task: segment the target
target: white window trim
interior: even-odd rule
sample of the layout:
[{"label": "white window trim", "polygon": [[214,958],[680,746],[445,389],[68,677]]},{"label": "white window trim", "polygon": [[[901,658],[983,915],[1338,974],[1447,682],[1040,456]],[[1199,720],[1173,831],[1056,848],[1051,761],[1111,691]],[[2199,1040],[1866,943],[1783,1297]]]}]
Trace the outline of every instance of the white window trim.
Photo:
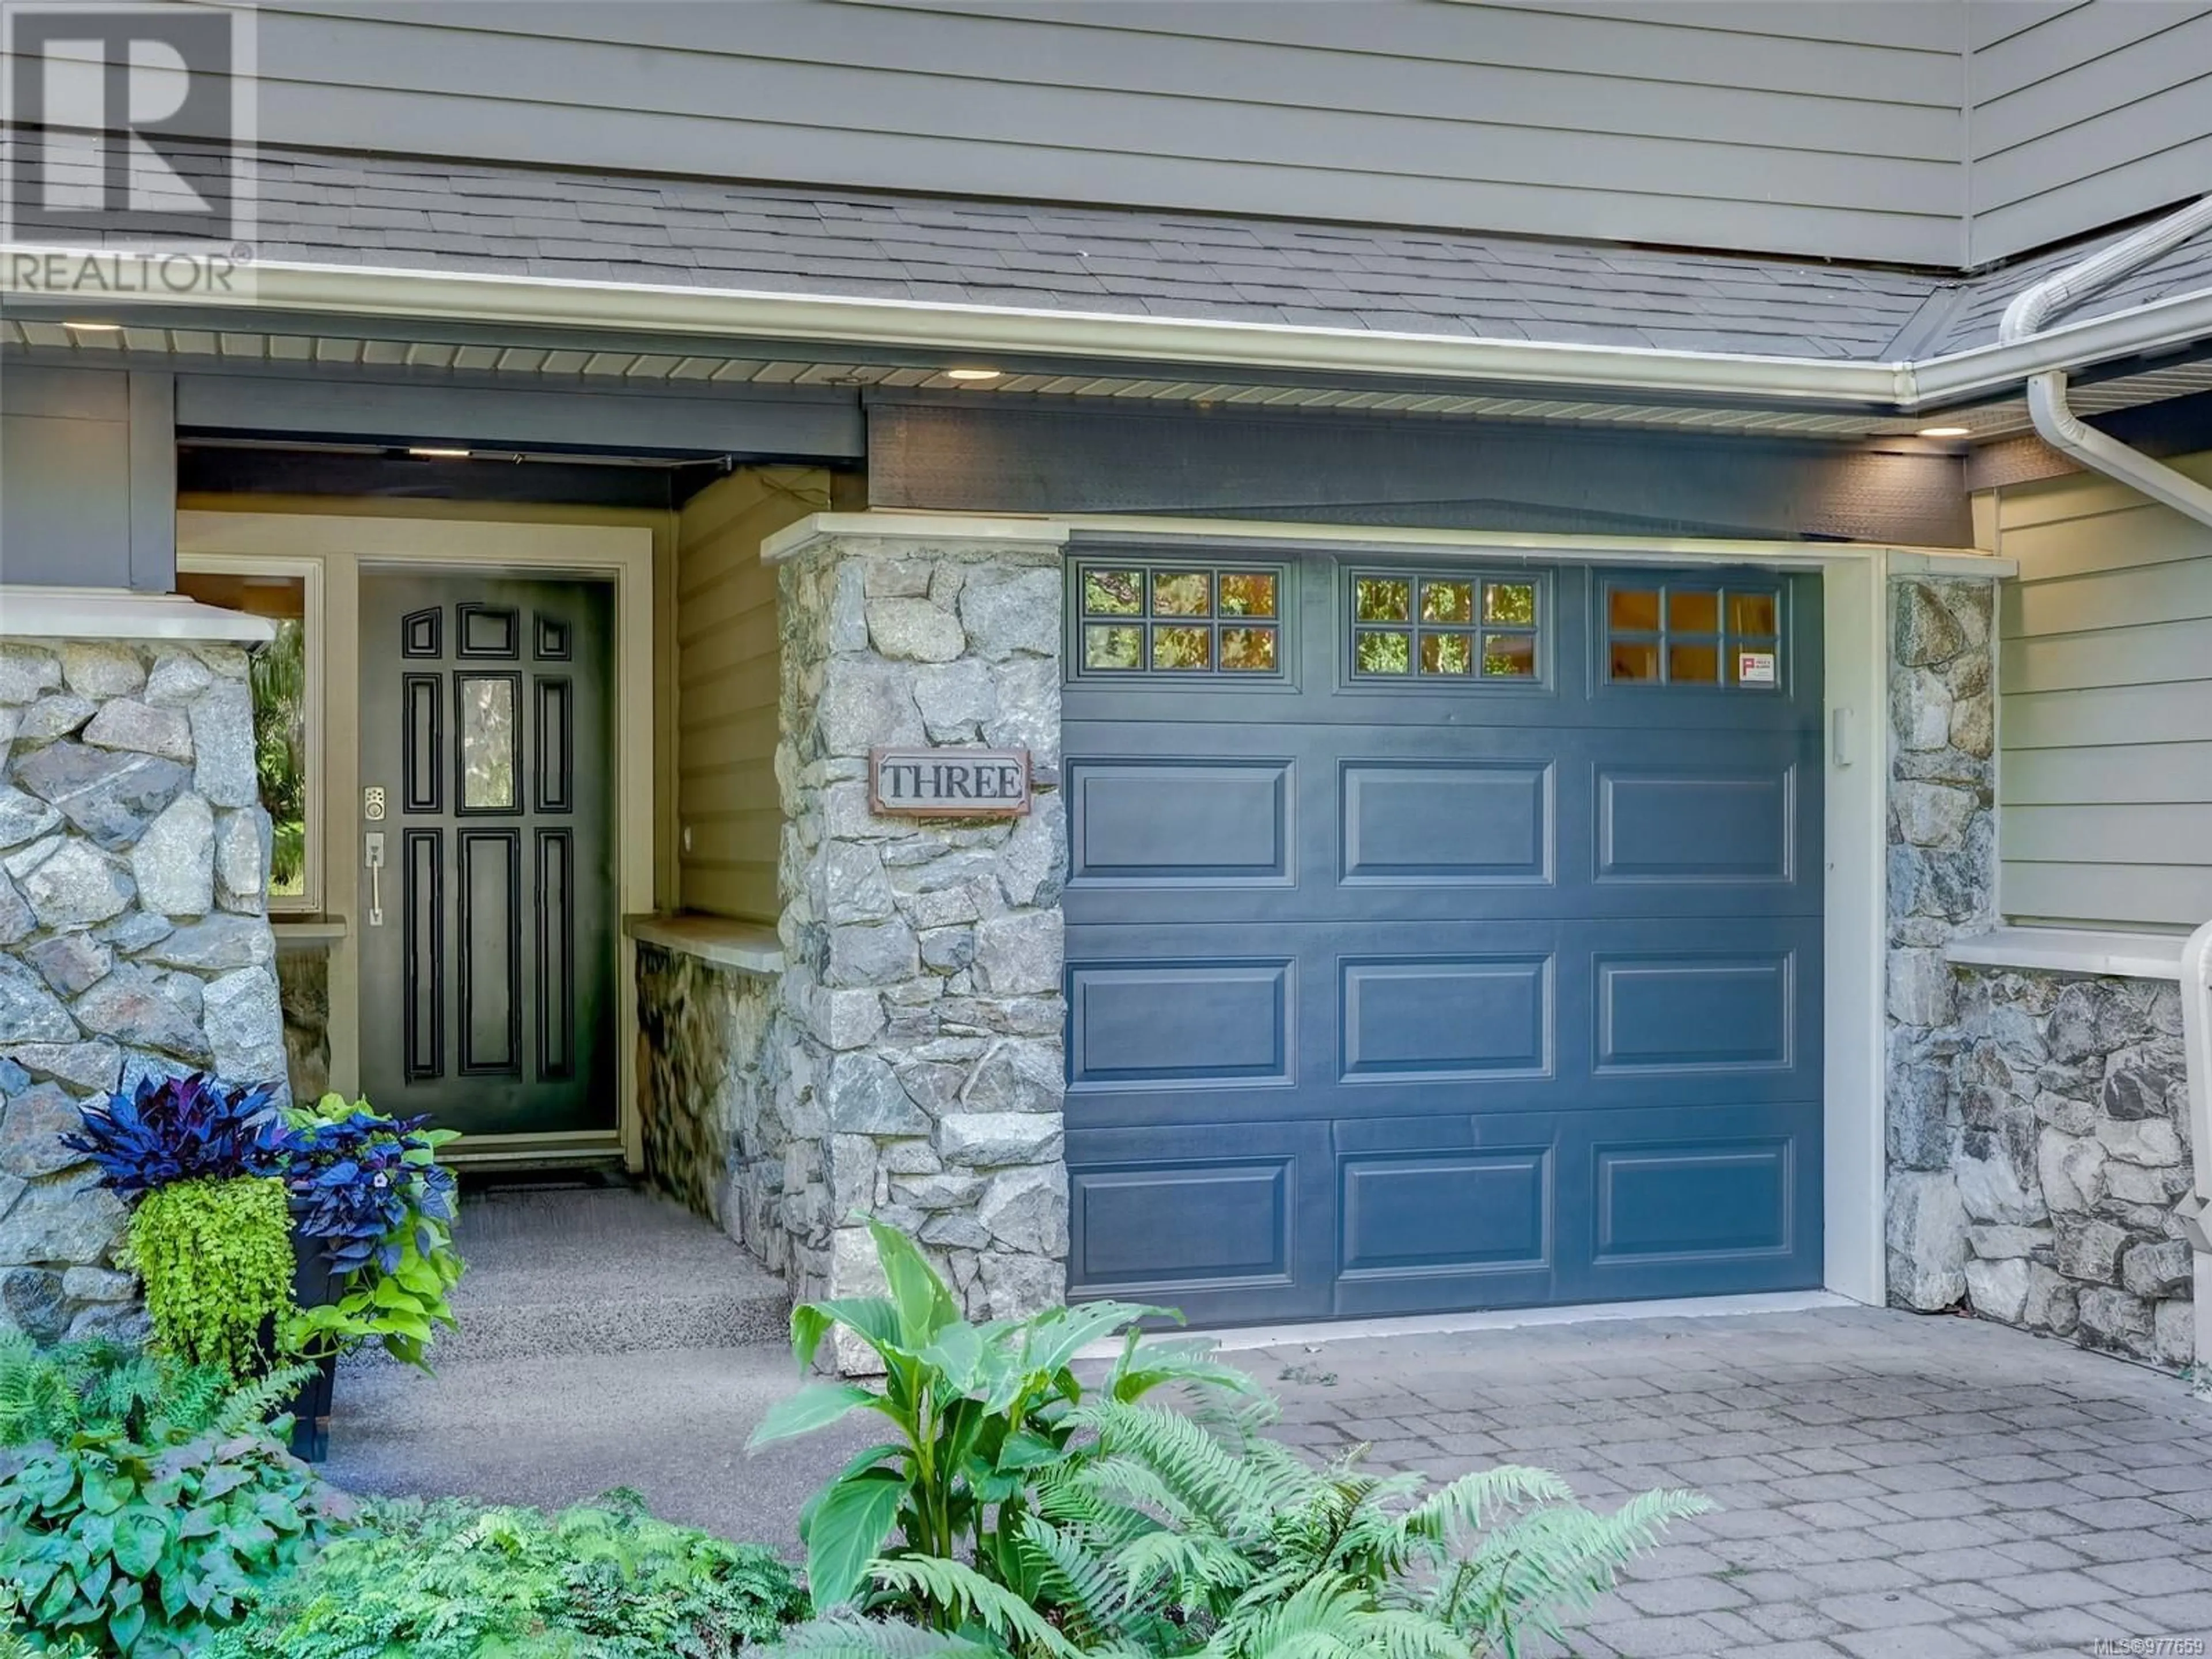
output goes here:
[{"label": "white window trim", "polygon": [[185,551],[180,548],[176,563],[179,574],[300,578],[303,584],[303,647],[306,657],[304,714],[307,750],[302,891],[299,896],[268,896],[267,907],[271,917],[325,915],[325,856],[324,836],[327,757],[325,580],[324,562],[319,558]]}]

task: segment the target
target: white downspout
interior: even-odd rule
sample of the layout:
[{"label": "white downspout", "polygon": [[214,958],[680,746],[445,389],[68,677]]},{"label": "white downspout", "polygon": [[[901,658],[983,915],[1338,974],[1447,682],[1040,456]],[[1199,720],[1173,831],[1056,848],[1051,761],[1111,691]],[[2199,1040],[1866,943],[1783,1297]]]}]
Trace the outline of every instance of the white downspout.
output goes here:
[{"label": "white downspout", "polygon": [[[2027,382],[2027,399],[2033,424],[2045,441],[2091,470],[2112,477],[2201,523],[2212,526],[2212,489],[2082,423],[2069,406],[2067,372],[2055,369],[2035,374]],[[2051,317],[2212,228],[2212,196],[2209,196],[2021,292],[2008,306],[1999,328],[2000,343],[2015,345],[2037,333]],[[2199,1181],[2203,1183],[2205,1150],[2199,1149]]]},{"label": "white downspout", "polygon": [[[2212,921],[2193,933],[2183,951],[2180,984],[2194,1186],[2179,1209],[2193,1253],[2195,1356],[2200,1378],[2212,1367]],[[2033,426],[2047,443],[2082,464],[2206,526],[2212,526],[2212,489],[2086,425],[2069,407],[2067,373],[2055,369],[2038,373],[2027,381],[2027,401]],[[2016,344],[2035,334],[2050,318],[2212,228],[2212,197],[2207,197],[2021,293],[2008,306],[1999,329],[2000,342]]]}]

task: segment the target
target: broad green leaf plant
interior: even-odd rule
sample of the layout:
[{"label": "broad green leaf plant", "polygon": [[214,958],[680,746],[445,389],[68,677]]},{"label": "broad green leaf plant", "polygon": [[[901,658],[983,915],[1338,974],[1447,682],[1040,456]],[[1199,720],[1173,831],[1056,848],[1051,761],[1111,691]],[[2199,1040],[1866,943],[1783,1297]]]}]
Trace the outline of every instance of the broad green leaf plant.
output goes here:
[{"label": "broad green leaf plant", "polygon": [[1071,1364],[1085,1345],[1162,1310],[1115,1304],[1088,1304],[1017,1322],[969,1325],[915,1245],[872,1222],[890,1295],[805,1305],[793,1313],[794,1346],[804,1366],[840,1324],[871,1348],[884,1369],[883,1387],[823,1382],[782,1402],[755,1435],[755,1444],[823,1427],[857,1410],[879,1413],[896,1437],[864,1451],[815,1497],[802,1518],[816,1619],[785,1638],[787,1659],[1519,1659],[1528,1633],[1559,1636],[1562,1618],[1610,1589],[1618,1567],[1652,1544],[1668,1522],[1709,1507],[1695,1493],[1653,1491],[1603,1516],[1577,1505],[1558,1476],[1537,1468],[1493,1467],[1431,1490],[1419,1475],[1373,1475],[1358,1468],[1362,1449],[1321,1468],[1265,1435],[1277,1407],[1247,1376],[1215,1361],[1203,1341],[1145,1341],[1132,1329],[1099,1388],[1085,1391]]},{"label": "broad green leaf plant", "polygon": [[[1087,1345],[1167,1310],[1108,1301],[1051,1310],[1024,1321],[965,1322],[947,1287],[911,1240],[872,1219],[869,1224],[889,1293],[800,1304],[791,1316],[794,1351],[802,1369],[811,1368],[823,1339],[841,1325],[872,1350],[884,1371],[881,1389],[847,1381],[813,1383],[771,1410],[751,1438],[754,1446],[823,1429],[855,1412],[875,1413],[889,1425],[890,1437],[860,1453],[812,1499],[800,1518],[811,1594],[818,1613],[867,1596],[957,1625],[962,1609],[978,1597],[1010,1620],[1026,1611],[1015,1593],[1026,1576],[1025,1540],[1036,1474],[1066,1459],[1085,1393],[1072,1366]],[[1250,1391],[1249,1380],[1211,1359],[1208,1343],[1144,1339],[1132,1328],[1098,1393],[1124,1405],[1168,1382],[1212,1395]],[[959,1568],[951,1579],[913,1572],[916,1561]]]},{"label": "broad green leaf plant", "polygon": [[43,1352],[18,1338],[0,1344],[0,1593],[14,1599],[10,1621],[33,1645],[65,1653],[81,1638],[100,1653],[159,1659],[194,1652],[213,1630],[235,1619],[268,1583],[286,1573],[341,1527],[348,1504],[281,1446],[289,1421],[270,1413],[308,1375],[303,1367],[276,1370],[241,1389],[221,1364],[189,1364],[170,1354],[143,1356],[110,1343],[76,1344]]}]

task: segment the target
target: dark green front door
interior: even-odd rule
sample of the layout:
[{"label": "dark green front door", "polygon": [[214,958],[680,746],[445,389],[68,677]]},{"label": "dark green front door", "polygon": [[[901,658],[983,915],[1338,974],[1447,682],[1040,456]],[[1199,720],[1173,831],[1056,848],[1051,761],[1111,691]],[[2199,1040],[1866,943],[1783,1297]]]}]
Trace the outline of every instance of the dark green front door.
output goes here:
[{"label": "dark green front door", "polygon": [[477,1135],[607,1135],[617,1129],[613,1002],[617,923],[609,782],[611,591],[605,583],[365,573],[361,584],[362,657],[360,848],[362,1079],[374,1105]]}]

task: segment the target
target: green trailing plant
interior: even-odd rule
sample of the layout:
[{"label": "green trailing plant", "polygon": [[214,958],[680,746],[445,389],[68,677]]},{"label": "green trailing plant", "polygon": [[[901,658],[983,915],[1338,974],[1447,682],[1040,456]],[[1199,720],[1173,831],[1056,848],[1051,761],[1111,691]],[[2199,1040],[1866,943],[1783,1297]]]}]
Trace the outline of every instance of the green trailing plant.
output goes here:
[{"label": "green trailing plant", "polygon": [[289,1315],[295,1262],[290,1238],[290,1215],[283,1182],[273,1176],[247,1176],[221,1180],[187,1180],[155,1188],[142,1197],[130,1216],[126,1237],[127,1260],[144,1280],[148,1314],[159,1346],[190,1363],[219,1365],[242,1380],[267,1368],[264,1330]]},{"label": "green trailing plant", "polygon": [[347,1504],[283,1449],[270,1415],[307,1377],[306,1368],[284,1368],[241,1388],[222,1369],[97,1342],[41,1351],[20,1340],[0,1344],[0,1445],[11,1449],[0,1484],[0,1587],[15,1598],[16,1625],[33,1650],[66,1653],[78,1641],[100,1652],[156,1659],[188,1653],[343,1526]]},{"label": "green trailing plant", "polygon": [[[1133,1322],[1166,1310],[1105,1301],[1051,1310],[1024,1321],[965,1322],[947,1287],[910,1239],[873,1220],[868,1222],[889,1294],[801,1304],[792,1314],[793,1348],[802,1369],[811,1367],[824,1336],[841,1325],[873,1352],[884,1373],[880,1389],[848,1382],[815,1383],[770,1410],[752,1437],[753,1446],[823,1428],[857,1410],[875,1413],[890,1425],[890,1437],[859,1455],[809,1503],[800,1522],[813,1604],[823,1612],[858,1595],[895,1529],[907,1554],[934,1558],[971,1557],[984,1577],[1007,1583],[1018,1564],[1031,1491],[1040,1472],[1065,1459],[1086,1392],[1073,1370],[1076,1355],[1091,1343],[1131,1327],[1099,1394],[1126,1403],[1169,1382],[1211,1394],[1250,1390],[1249,1380],[1212,1361],[1203,1343],[1139,1339]],[[927,1583],[903,1587],[908,1601],[944,1613]]]},{"label": "green trailing plant", "polygon": [[[1082,1343],[1150,1310],[1092,1304],[1018,1324],[967,1325],[915,1247],[879,1225],[873,1229],[891,1296],[805,1307],[793,1314],[794,1342],[805,1363],[834,1324],[851,1329],[884,1364],[884,1388],[829,1382],[808,1389],[770,1413],[757,1442],[873,1409],[896,1424],[900,1438],[864,1452],[811,1501],[803,1522],[817,1617],[784,1644],[799,1659],[1056,1659],[1141,1655],[1150,1659],[1517,1659],[1529,1633],[1559,1635],[1561,1619],[1610,1589],[1615,1571],[1674,1520],[1708,1507],[1691,1492],[1650,1492],[1602,1516],[1576,1504],[1559,1477],[1537,1468],[1492,1468],[1431,1490],[1420,1477],[1368,1474],[1355,1455],[1320,1468],[1266,1436],[1277,1407],[1250,1380],[1212,1360],[1203,1345],[1176,1343],[1158,1362],[1132,1331],[1101,1388],[1086,1392],[1066,1366]],[[1164,1382],[1174,1401],[1150,1396]]]},{"label": "green trailing plant", "polygon": [[360,1531],[329,1547],[208,1649],[207,1659],[728,1659],[744,1647],[772,1641],[805,1603],[793,1573],[764,1548],[732,1543],[650,1517],[635,1493],[617,1492],[550,1517],[537,1510],[459,1503],[392,1504],[370,1510]]},{"label": "green trailing plant", "polygon": [[458,1328],[448,1298],[465,1267],[451,1236],[457,1186],[452,1171],[437,1162],[438,1151],[458,1137],[453,1131],[428,1129],[422,1118],[398,1120],[332,1092],[312,1108],[292,1110],[282,1141],[287,1188],[303,1234],[325,1241],[343,1285],[334,1302],[295,1311],[287,1321],[284,1341],[292,1351],[319,1357],[379,1341],[393,1357],[428,1370],[427,1352],[440,1332]]}]

